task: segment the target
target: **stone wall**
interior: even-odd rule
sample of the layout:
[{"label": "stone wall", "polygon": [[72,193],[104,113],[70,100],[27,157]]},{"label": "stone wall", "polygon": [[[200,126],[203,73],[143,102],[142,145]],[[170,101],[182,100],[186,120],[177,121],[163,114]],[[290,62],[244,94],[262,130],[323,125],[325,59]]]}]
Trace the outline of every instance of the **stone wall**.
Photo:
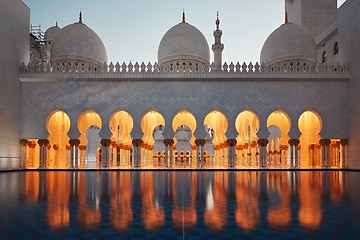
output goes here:
[{"label": "stone wall", "polygon": [[[204,138],[206,134],[202,125],[207,114],[214,110],[222,111],[229,121],[229,128],[226,134],[228,138],[235,138],[237,134],[234,124],[237,116],[244,110],[250,110],[257,114],[261,123],[261,127],[258,135],[262,138],[267,138],[266,122],[269,115],[276,110],[282,110],[290,116],[292,129],[289,134],[291,138],[298,138],[300,134],[298,128],[298,120],[303,111],[312,110],[318,113],[322,117],[323,128],[321,134],[323,138],[347,138],[346,120],[347,86],[347,81],[270,81],[249,79],[237,82],[217,80],[207,81],[180,80],[164,81],[115,81],[103,82],[99,81],[43,82],[23,82],[22,87],[22,138],[47,138],[46,121],[50,114],[57,110],[62,110],[70,116],[71,124],[70,137],[77,137],[77,122],[82,113],[88,110],[93,110],[99,114],[102,119],[103,128],[99,134],[105,138],[109,132],[108,123],[111,115],[120,110],[127,111],[134,120],[133,138],[142,138],[140,126],[141,119],[148,111],[155,110],[163,115],[167,126],[171,126],[173,118],[180,110],[189,110],[196,118],[198,127],[195,133],[196,138]],[[171,128],[165,127],[164,138],[172,138],[174,134]]]},{"label": "stone wall", "polygon": [[345,52],[345,58],[349,67],[350,78],[348,92],[348,111],[349,147],[348,152],[349,168],[360,169],[360,147],[359,149],[360,141],[360,70],[359,66],[360,56],[360,17],[359,13],[360,9],[360,1],[356,0],[349,0],[343,4],[339,11],[338,20],[338,29],[340,41]]},{"label": "stone wall", "polygon": [[28,62],[29,50],[29,39],[30,9],[20,0],[12,0],[10,1],[0,1],[0,54],[0,118],[1,122],[0,127],[0,168],[9,168],[18,167],[20,132],[20,114],[21,98],[20,83],[18,75],[19,67],[22,62]]}]

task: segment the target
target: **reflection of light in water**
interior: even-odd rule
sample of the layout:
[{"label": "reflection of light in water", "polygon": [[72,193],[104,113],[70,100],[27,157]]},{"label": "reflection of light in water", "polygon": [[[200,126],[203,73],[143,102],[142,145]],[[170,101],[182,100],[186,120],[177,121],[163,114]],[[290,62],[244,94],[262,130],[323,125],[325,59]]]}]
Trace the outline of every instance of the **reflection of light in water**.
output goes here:
[{"label": "reflection of light in water", "polygon": [[155,201],[155,205],[156,209],[159,209],[160,208],[158,199],[156,197]]},{"label": "reflection of light in water", "polygon": [[209,210],[213,209],[214,207],[214,201],[212,189],[211,182],[208,187],[207,195],[206,200],[206,209]]}]

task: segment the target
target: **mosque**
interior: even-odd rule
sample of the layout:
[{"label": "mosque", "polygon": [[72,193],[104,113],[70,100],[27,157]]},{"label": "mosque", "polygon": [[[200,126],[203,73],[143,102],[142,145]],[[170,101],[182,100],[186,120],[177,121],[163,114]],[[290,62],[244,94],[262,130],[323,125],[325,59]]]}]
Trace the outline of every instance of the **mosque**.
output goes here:
[{"label": "mosque", "polygon": [[[61,28],[57,25],[47,29],[44,35],[32,27],[29,35],[30,9],[20,0],[1,2],[0,13],[1,22],[10,22],[1,26],[0,44],[2,55],[0,67],[1,97],[1,118],[0,159],[2,167],[66,169],[74,168],[139,169],[225,169],[360,169],[359,151],[360,136],[360,69],[357,65],[360,57],[360,15],[360,1],[348,0],[338,9],[336,0],[285,0],[286,11],[284,23],[272,32],[265,41],[260,53],[260,61],[255,63],[228,63],[222,59],[222,53],[227,44],[223,43],[220,17],[216,16],[211,48],[200,30],[187,21],[185,13],[179,17],[179,21],[159,39],[157,63],[107,62],[107,50],[101,39],[83,20],[81,12],[78,21]],[[210,48],[214,53],[214,59],[210,59]]]}]

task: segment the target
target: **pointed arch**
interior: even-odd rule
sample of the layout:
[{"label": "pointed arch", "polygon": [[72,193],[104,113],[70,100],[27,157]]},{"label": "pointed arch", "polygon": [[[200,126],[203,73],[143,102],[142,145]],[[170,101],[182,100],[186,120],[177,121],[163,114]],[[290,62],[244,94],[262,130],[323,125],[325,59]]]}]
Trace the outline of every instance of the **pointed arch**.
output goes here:
[{"label": "pointed arch", "polygon": [[78,128],[81,134],[79,138],[81,144],[87,144],[88,140],[87,139],[86,132],[88,128],[92,126],[97,126],[100,130],[102,127],[102,122],[101,118],[98,113],[94,112],[96,111],[88,110],[81,114],[78,121]]},{"label": "pointed arch", "polygon": [[204,125],[210,126],[214,131],[213,145],[218,145],[222,144],[226,142],[227,138],[225,134],[228,128],[228,120],[226,116],[221,112],[217,110],[214,110],[207,115],[204,120]]},{"label": "pointed arch", "polygon": [[143,142],[152,145],[155,141],[153,136],[154,130],[156,127],[161,126],[165,126],[165,120],[161,113],[157,112],[158,111],[151,110],[144,115],[141,120],[141,129],[144,134],[142,138]]},{"label": "pointed arch", "polygon": [[300,139],[300,166],[307,168],[311,165],[316,165],[317,160],[312,158],[315,156],[310,156],[310,147],[314,148],[318,145],[321,138],[320,133],[322,129],[322,121],[320,115],[316,112],[312,110],[308,110],[301,114],[298,121],[298,126],[301,133]]},{"label": "pointed arch", "polygon": [[48,163],[51,168],[66,168],[66,146],[69,141],[68,133],[70,129],[70,125],[71,125],[69,116],[64,112],[60,110],[57,110],[52,113],[49,116],[46,123],[47,130],[49,134],[48,139],[50,144],[49,153],[49,159]]},{"label": "pointed arch", "polygon": [[173,131],[176,132],[178,128],[182,125],[186,125],[191,131],[192,136],[191,134],[190,141],[193,146],[195,141],[194,133],[196,130],[197,126],[196,119],[193,114],[188,111],[183,110],[183,111],[178,112],[173,119],[172,124]]},{"label": "pointed arch", "polygon": [[258,137],[257,138],[257,133],[260,127],[260,122],[258,116],[253,112],[249,110],[245,110],[238,115],[235,121],[235,127],[238,133],[237,142],[240,144],[249,143],[255,141],[257,141]]},{"label": "pointed arch", "polygon": [[109,126],[111,133],[112,131],[111,141],[119,144],[121,143],[125,145],[131,145],[132,143],[132,139],[130,134],[134,126],[133,118],[132,117],[128,112],[124,111],[116,111],[111,117],[109,122]]}]

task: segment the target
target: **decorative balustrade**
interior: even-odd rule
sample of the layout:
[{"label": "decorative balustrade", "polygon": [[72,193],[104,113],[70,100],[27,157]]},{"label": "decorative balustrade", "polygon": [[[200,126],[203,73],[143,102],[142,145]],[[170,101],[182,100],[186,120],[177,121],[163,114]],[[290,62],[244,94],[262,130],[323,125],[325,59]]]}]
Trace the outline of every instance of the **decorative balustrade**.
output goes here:
[{"label": "decorative balustrade", "polygon": [[291,62],[279,64],[267,65],[260,65],[257,61],[255,64],[251,63],[247,64],[245,62],[241,65],[238,61],[235,65],[232,61],[230,64],[224,63],[220,70],[213,62],[209,67],[194,65],[191,63],[180,63],[176,65],[178,67],[160,66],[156,63],[152,64],[150,62],[146,65],[143,61],[140,65],[137,61],[134,65],[131,61],[128,65],[124,62],[120,65],[119,61],[115,65],[111,62],[108,66],[106,63],[102,64],[94,64],[71,62],[69,63],[54,64],[46,63],[29,63],[28,65],[22,64],[20,68],[20,73],[100,73],[157,73],[161,72],[168,73],[177,73],[181,72],[188,73],[266,73],[348,73],[348,67],[339,64],[335,65],[328,65],[319,63],[315,65],[311,65],[307,63],[297,62]]}]

